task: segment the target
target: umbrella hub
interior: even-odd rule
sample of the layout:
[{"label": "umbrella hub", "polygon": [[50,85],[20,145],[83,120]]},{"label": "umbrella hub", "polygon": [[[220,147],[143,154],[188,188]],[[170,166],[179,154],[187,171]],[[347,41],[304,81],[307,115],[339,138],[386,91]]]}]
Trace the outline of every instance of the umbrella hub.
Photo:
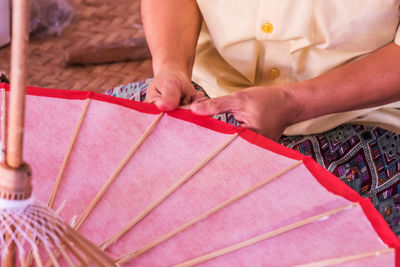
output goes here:
[{"label": "umbrella hub", "polygon": [[25,163],[21,164],[19,168],[14,168],[10,167],[3,162],[0,165],[0,199],[19,200],[24,200],[30,198],[32,192],[31,175],[31,169],[29,165]]}]

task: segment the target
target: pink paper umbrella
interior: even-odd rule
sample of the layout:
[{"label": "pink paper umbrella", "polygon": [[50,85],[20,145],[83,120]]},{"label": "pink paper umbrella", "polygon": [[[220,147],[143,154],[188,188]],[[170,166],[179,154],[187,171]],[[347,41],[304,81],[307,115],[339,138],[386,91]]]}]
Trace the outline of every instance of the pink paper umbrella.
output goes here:
[{"label": "pink paper umbrella", "polygon": [[[104,250],[120,265],[133,266],[188,266],[198,264],[209,266],[324,266],[328,265],[349,266],[393,266],[399,263],[400,242],[368,199],[364,199],[311,159],[245,129],[234,127],[207,117],[197,117],[187,110],[179,110],[165,114],[160,113],[153,105],[135,102],[94,93],[51,89],[27,88],[24,157],[32,168],[35,199],[45,202],[84,236]],[[2,83],[1,87],[8,91],[8,85]],[[55,258],[61,253],[54,251]]]},{"label": "pink paper umbrella", "polygon": [[[2,149],[2,158],[0,164],[0,252],[1,267],[25,266],[30,266],[34,259],[36,266],[43,266],[41,254],[46,254],[54,265],[59,266],[57,259],[58,254],[53,254],[52,250],[56,249],[58,253],[62,254],[63,258],[71,267],[79,263],[86,265],[95,263],[99,266],[116,266],[115,260],[110,257],[59,219],[49,208],[35,202],[32,196],[31,170],[28,164],[24,162],[23,153],[23,142],[25,111],[26,77],[26,53],[28,49],[28,0],[12,0],[13,18],[12,28],[13,36],[11,48],[12,52],[11,63],[11,73],[12,89],[10,93],[9,105],[7,105],[5,90],[3,90],[2,109],[2,131],[1,135]],[[40,252],[38,247],[42,248]]]}]

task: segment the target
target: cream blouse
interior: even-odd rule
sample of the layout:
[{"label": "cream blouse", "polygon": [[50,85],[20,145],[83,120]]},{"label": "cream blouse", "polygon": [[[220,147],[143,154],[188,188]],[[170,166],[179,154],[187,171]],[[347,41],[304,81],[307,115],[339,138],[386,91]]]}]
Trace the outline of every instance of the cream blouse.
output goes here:
[{"label": "cream blouse", "polygon": [[[272,85],[309,79],[369,53],[393,41],[400,46],[399,14],[400,0],[239,0],[197,0],[204,22],[198,44],[193,75],[193,80],[203,87],[211,97],[220,96],[252,86],[261,85]],[[400,101],[384,106],[348,112],[333,114],[298,123],[287,128],[285,134],[310,134],[326,131],[344,123],[361,123],[367,125],[376,125],[400,133]]]}]

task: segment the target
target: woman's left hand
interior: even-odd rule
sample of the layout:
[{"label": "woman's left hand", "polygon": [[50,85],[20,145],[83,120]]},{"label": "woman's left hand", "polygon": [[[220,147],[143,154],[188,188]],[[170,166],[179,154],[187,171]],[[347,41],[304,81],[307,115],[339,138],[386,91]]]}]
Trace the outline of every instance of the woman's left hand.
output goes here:
[{"label": "woman's left hand", "polygon": [[277,86],[263,87],[254,87],[222,97],[211,99],[204,102],[192,105],[192,112],[202,115],[211,115],[231,111],[236,119],[242,122],[243,126],[253,130],[262,135],[274,140],[278,139],[286,127],[295,123],[329,114],[374,107],[396,102],[400,100],[400,46],[393,42],[360,59],[334,69],[312,79]]},{"label": "woman's left hand", "polygon": [[297,112],[297,107],[291,92],[288,88],[280,86],[275,87],[252,87],[245,90],[229,94],[230,95],[210,99],[200,102],[196,102],[191,105],[191,110],[198,115],[205,115],[209,116],[226,112],[232,112],[236,120],[240,122],[242,126],[250,129],[266,137],[276,141],[280,138],[285,128],[292,124]]}]

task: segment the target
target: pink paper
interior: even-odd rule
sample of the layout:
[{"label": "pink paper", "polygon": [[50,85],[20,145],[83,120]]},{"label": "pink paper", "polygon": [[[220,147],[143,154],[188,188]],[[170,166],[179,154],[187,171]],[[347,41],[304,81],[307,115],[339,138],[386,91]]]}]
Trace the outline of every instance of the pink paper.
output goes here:
[{"label": "pink paper", "polygon": [[[305,166],[301,165],[172,238],[130,262],[127,266],[166,266],[182,262],[214,251],[327,211],[351,204],[348,200],[327,191],[314,177]],[[84,223],[79,231],[96,244],[105,241],[132,220],[198,164],[229,139],[231,135],[211,130],[166,114],[152,133],[125,166]],[[237,137],[236,139],[125,235],[107,251],[116,258],[140,248],[219,204],[293,164],[297,161],[272,152]],[[112,174],[131,148],[158,115],[144,113],[123,106],[92,99],[65,172],[54,205],[55,209],[65,204],[59,215],[67,222],[79,218],[96,194]],[[387,245],[382,242],[360,207],[353,207],[337,214],[204,263],[208,266],[285,266],[308,263],[333,258],[386,249]],[[38,199],[46,204],[86,100],[54,98],[28,95],[27,108],[24,158],[33,168],[34,195]],[[364,266],[373,266],[377,263],[394,264],[394,252],[361,260]],[[349,262],[344,266],[359,266]]]}]

